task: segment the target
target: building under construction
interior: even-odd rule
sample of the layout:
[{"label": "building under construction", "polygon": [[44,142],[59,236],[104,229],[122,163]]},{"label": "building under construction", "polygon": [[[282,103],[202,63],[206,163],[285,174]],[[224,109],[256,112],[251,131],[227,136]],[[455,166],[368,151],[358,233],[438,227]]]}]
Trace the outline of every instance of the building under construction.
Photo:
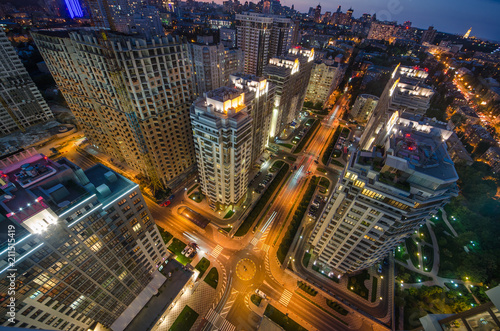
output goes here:
[{"label": "building under construction", "polygon": [[172,186],[182,181],[195,166],[194,150],[191,137],[191,128],[189,120],[189,108],[192,102],[193,89],[187,44],[184,40],[170,36],[147,39],[121,33],[94,29],[79,29],[75,30],[46,30],[31,33],[56,82],[89,141],[101,151],[127,164],[147,176],[156,187]]},{"label": "building under construction", "polygon": [[0,135],[4,135],[19,130],[24,131],[25,128],[37,123],[44,122],[53,118],[53,114],[26,70],[12,45],[8,39],[4,31],[0,27]]}]

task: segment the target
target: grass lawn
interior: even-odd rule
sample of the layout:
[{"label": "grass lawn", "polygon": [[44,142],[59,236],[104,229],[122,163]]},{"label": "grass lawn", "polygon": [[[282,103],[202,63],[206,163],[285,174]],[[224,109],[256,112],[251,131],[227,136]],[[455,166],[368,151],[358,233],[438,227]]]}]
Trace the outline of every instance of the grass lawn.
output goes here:
[{"label": "grass lawn", "polygon": [[340,150],[336,149],[334,149],[332,155],[332,157],[337,158],[341,156],[342,152]]},{"label": "grass lawn", "polygon": [[373,277],[372,280],[372,287],[371,298],[371,302],[375,302],[377,297],[377,291],[378,279],[377,277]]},{"label": "grass lawn", "polygon": [[326,179],[328,178],[322,177],[321,178],[319,184],[321,186],[327,189],[328,189],[328,188],[330,184],[330,180]]},{"label": "grass lawn", "polygon": [[340,314],[344,316],[348,315],[348,311],[344,308],[337,302],[333,301],[329,299],[326,299],[326,302],[328,306]]},{"label": "grass lawn", "polygon": [[259,307],[262,300],[263,299],[259,296],[255,294],[252,294],[250,300],[251,298],[251,302],[257,306],[258,307]]},{"label": "grass lawn", "polygon": [[161,227],[157,225],[158,229],[163,240],[166,245],[171,239],[172,239],[173,235],[166,231]]},{"label": "grass lawn", "polygon": [[186,305],[172,325],[169,330],[170,331],[181,331],[190,330],[193,325],[200,314],[196,313],[193,309]]},{"label": "grass lawn", "polygon": [[305,283],[300,281],[297,281],[297,284],[300,289],[312,296],[316,296],[318,292],[316,290]]},{"label": "grass lawn", "polygon": [[370,279],[370,276],[367,270],[364,270],[359,274],[348,278],[348,289],[353,292],[365,299],[367,300],[369,291],[368,290],[364,284],[364,281]]},{"label": "grass lawn", "polygon": [[405,240],[407,250],[413,265],[414,265],[417,269],[419,264],[418,261],[418,254],[417,256],[418,251],[418,247],[416,242],[410,237]]},{"label": "grass lawn", "polygon": [[327,170],[323,168],[318,167],[317,170],[318,172],[322,172],[323,173],[327,172]]},{"label": "grass lawn", "polygon": [[307,268],[309,264],[311,258],[311,254],[306,252],[303,257],[302,264],[303,262],[304,267],[306,267]]},{"label": "grass lawn", "polygon": [[295,162],[297,159],[296,158],[291,156],[287,156],[287,159],[290,161]]},{"label": "grass lawn", "polygon": [[401,265],[397,264],[396,265],[396,272],[397,278],[396,276],[397,281],[404,280],[405,283],[415,283],[424,282],[432,279],[433,278],[422,274],[408,269]]},{"label": "grass lawn", "polygon": [[198,262],[198,263],[195,268],[196,269],[200,271],[199,277],[203,276],[203,275],[208,268],[210,264],[210,261],[204,257]]},{"label": "grass lawn", "polygon": [[406,251],[405,245],[400,245],[395,251],[395,259],[400,261],[404,263],[406,263],[409,258],[409,256],[407,252]]},{"label": "grass lawn", "polygon": [[428,243],[432,245],[432,241],[428,228],[426,224],[422,225],[424,226],[419,227],[419,238]]},{"label": "grass lawn", "polygon": [[285,143],[279,143],[278,145],[291,149],[295,146],[294,145]]},{"label": "grass lawn", "polygon": [[344,164],[336,160],[333,160],[333,158],[330,162],[330,163],[338,166],[342,167],[346,166]]},{"label": "grass lawn", "polygon": [[189,195],[189,198],[198,203],[200,203],[202,201],[205,196],[199,192],[194,192],[193,194]]},{"label": "grass lawn", "polygon": [[187,193],[188,194],[189,194],[195,189],[198,187],[198,184],[195,185],[188,190]]},{"label": "grass lawn", "polygon": [[217,269],[214,266],[209,272],[205,278],[204,281],[208,284],[215,289],[216,289],[218,283],[218,279],[219,277]]},{"label": "grass lawn", "polygon": [[171,245],[167,248],[171,251],[176,255],[176,260],[182,264],[185,265],[190,262],[193,260],[189,258],[183,255],[182,256],[182,251],[186,246],[186,244],[180,240],[176,238],[174,238]]},{"label": "grass lawn", "polygon": [[426,272],[427,271],[431,271],[433,266],[434,258],[434,252],[433,248],[427,245],[422,245],[421,249],[423,256],[422,255],[424,269],[425,268],[427,268]]},{"label": "grass lawn", "polygon": [[268,304],[264,313],[267,317],[280,326],[286,331],[306,331],[307,329],[303,327],[270,304]]},{"label": "grass lawn", "polygon": [[231,216],[235,213],[234,212],[231,208],[226,214],[224,217],[224,219],[229,219],[227,218],[233,217]]}]

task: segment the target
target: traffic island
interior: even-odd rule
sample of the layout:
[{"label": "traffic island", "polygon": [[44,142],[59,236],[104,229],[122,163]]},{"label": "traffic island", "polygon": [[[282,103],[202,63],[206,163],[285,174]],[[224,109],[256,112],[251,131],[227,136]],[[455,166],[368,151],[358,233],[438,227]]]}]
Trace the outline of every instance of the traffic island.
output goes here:
[{"label": "traffic island", "polygon": [[256,266],[254,262],[250,259],[246,258],[239,261],[236,266],[236,273],[237,277],[244,281],[246,281],[251,280],[254,276],[256,272]]}]

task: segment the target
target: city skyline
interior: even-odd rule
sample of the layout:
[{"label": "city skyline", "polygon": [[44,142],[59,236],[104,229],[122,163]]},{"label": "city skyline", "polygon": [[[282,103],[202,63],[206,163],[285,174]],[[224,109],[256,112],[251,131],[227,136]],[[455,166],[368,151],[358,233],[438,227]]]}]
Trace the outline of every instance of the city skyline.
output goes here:
[{"label": "city skyline", "polygon": [[[342,6],[343,13],[351,7],[354,11],[353,17],[358,18],[364,13],[373,14],[377,14],[377,19],[381,20],[396,21],[400,24],[406,21],[411,21],[413,26],[426,30],[428,26],[434,26],[438,31],[448,33],[461,35],[465,34],[470,27],[472,27],[472,35],[493,41],[500,41],[500,26],[495,23],[497,13],[500,12],[500,2],[489,0],[478,0],[482,4],[476,3],[473,6],[482,8],[482,13],[470,21],[470,13],[467,7],[470,3],[464,0],[453,2],[453,7],[450,8],[451,1],[443,2],[437,2],[430,0],[419,1],[407,0],[374,0],[376,1],[366,0],[343,1],[327,2],[323,1],[312,2],[304,0],[283,0],[280,5],[292,7],[290,6],[294,5],[294,9],[306,14],[309,8],[321,4],[323,13],[327,11],[335,12],[338,6]],[[447,11],[453,8],[453,15]],[[216,3],[222,4],[222,0],[217,0]]]}]

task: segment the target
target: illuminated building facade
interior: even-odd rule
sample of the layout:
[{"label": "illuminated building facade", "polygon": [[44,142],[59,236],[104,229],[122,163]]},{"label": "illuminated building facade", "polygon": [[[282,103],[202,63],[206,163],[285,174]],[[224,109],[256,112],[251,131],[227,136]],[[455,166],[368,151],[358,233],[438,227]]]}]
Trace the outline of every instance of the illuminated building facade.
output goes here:
[{"label": "illuminated building facade", "polygon": [[375,96],[367,94],[362,94],[357,97],[355,102],[349,115],[355,120],[359,123],[366,123],[369,117],[370,117],[378,102],[379,98]]},{"label": "illuminated building facade", "polygon": [[438,126],[429,125],[404,118],[396,118],[395,123],[387,122],[383,125],[391,126],[389,136],[378,145],[372,144],[369,149],[354,152],[342,174],[333,194],[315,227],[310,242],[321,268],[336,274],[352,273],[369,267],[388,255],[391,251],[448,202],[450,198],[458,194],[457,182],[458,176],[447,152],[445,140],[453,133]]},{"label": "illuminated building facade", "polygon": [[222,87],[207,93],[194,102],[190,113],[201,189],[213,205],[217,203],[225,206],[234,204],[244,197],[247,191],[249,171],[251,167],[252,145],[252,118],[248,115],[245,100],[245,93],[238,89],[229,87]]},{"label": "illuminated building facade", "polygon": [[305,100],[313,102],[314,104],[319,103],[324,104],[328,99],[331,94],[340,83],[344,75],[345,68],[337,62],[330,60],[318,60],[314,62],[307,89]]},{"label": "illuminated building facade", "polygon": [[245,73],[260,76],[264,67],[272,57],[281,56],[285,55],[288,50],[292,45],[295,32],[298,27],[291,19],[273,15],[267,15],[249,12],[235,15],[237,34],[237,42],[238,48],[242,50],[244,54],[245,64]]},{"label": "illuminated building facade", "polygon": [[236,88],[245,93],[245,104],[247,108],[247,113],[251,116],[253,129],[252,132],[252,155],[251,160],[253,164],[264,152],[269,143],[270,138],[274,136],[272,123],[271,123],[273,115],[277,114],[278,110],[275,106],[275,85],[271,83],[265,78],[252,75],[238,73],[230,76],[231,86]]},{"label": "illuminated building facade", "polygon": [[150,40],[119,34],[107,33],[107,41],[112,49],[112,55],[110,59],[97,32],[78,29],[69,31],[38,31],[32,34],[41,53],[55,80],[88,140],[102,152],[125,163],[154,181],[156,177],[164,186],[175,185],[185,179],[195,168],[194,151],[190,135],[189,108],[194,98],[191,67],[187,41],[169,36]]},{"label": "illuminated building facade", "polygon": [[227,48],[222,44],[215,44],[189,43],[191,61],[193,66],[194,78],[194,83],[197,95],[201,96],[206,92],[228,85],[230,75],[239,72],[243,72],[244,68],[244,62],[242,50],[235,48],[233,49]]},{"label": "illuminated building facade", "polygon": [[[8,245],[7,240],[0,242],[0,292],[6,294],[10,282],[6,276],[10,269],[9,258],[15,258],[16,287],[14,296],[16,305],[15,325],[3,318],[0,325],[27,328],[72,330],[85,331],[97,322],[109,328],[132,302],[154,279],[158,287],[167,279],[156,270],[169,254],[147,207],[138,185],[100,164],[85,171],[64,158],[55,162],[37,153],[33,148],[0,160],[1,193],[0,198],[0,223],[2,235],[10,228],[15,235],[15,245]],[[8,300],[4,300],[0,307],[1,317],[6,316]]]},{"label": "illuminated building facade", "polygon": [[383,135],[378,133],[385,130],[385,123],[392,121],[403,113],[413,115],[417,117],[422,117],[430,106],[430,101],[434,93],[433,89],[429,86],[425,84],[425,80],[428,76],[427,70],[417,67],[409,67],[397,65],[379,100],[368,121],[360,141],[361,148],[369,148],[377,136],[379,140],[385,139],[388,133],[386,130]]},{"label": "illuminated building facade", "polygon": [[286,57],[272,58],[264,69],[263,74],[266,78],[276,86],[275,108],[278,107],[278,112],[273,114],[271,130],[276,136],[296,119],[303,106],[311,74],[314,58],[314,50],[291,48]]}]

